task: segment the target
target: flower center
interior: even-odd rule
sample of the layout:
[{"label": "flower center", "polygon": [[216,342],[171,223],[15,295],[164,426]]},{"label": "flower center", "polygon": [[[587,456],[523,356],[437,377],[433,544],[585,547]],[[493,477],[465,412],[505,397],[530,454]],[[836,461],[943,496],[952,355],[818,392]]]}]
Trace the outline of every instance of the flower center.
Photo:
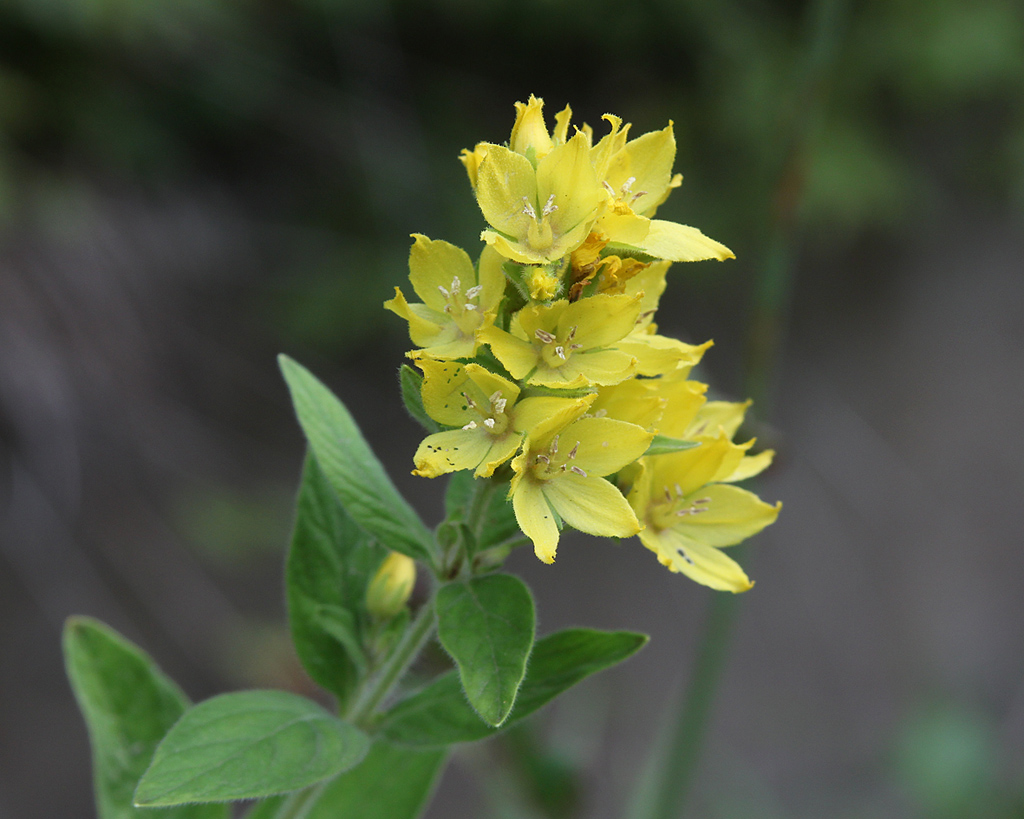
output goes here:
[{"label": "flower center", "polygon": [[551,214],[558,210],[558,206],[554,203],[555,195],[551,194],[544,206],[539,217],[534,207],[527,198],[523,197],[524,206],[522,212],[531,220],[528,224],[526,235],[527,243],[531,249],[539,251],[545,250],[551,247],[554,241],[554,234],[550,218]]},{"label": "flower center", "polygon": [[567,363],[573,352],[583,346],[573,342],[577,329],[574,324],[569,330],[564,339],[560,339],[554,333],[541,329],[535,330],[535,338],[542,343],[541,356],[545,364],[551,368],[556,369]]},{"label": "flower center", "polygon": [[587,477],[587,473],[573,462],[577,455],[579,444],[577,440],[571,450],[564,454],[559,453],[559,436],[555,435],[546,450],[532,455],[533,465],[533,475],[540,480],[548,480],[570,471],[582,477]]},{"label": "flower center", "polygon": [[705,497],[689,500],[684,494],[678,483],[671,488],[665,485],[663,497],[653,504],[649,516],[649,523],[656,529],[660,531],[677,525],[688,516],[701,514],[710,508],[711,498]]},{"label": "flower center", "polygon": [[447,301],[443,309],[445,313],[449,315],[463,336],[472,337],[477,329],[483,324],[483,316],[480,310],[478,301],[482,288],[479,284],[469,288],[463,293],[461,289],[461,282],[458,276],[454,276],[450,288],[445,288],[439,284],[438,288]]},{"label": "flower center", "polygon": [[510,418],[506,411],[507,401],[498,390],[488,398],[488,405],[485,409],[479,405],[466,393],[462,394],[469,407],[476,411],[481,421],[473,420],[463,426],[463,430],[474,430],[482,427],[493,437],[499,437],[505,434],[510,424]]}]

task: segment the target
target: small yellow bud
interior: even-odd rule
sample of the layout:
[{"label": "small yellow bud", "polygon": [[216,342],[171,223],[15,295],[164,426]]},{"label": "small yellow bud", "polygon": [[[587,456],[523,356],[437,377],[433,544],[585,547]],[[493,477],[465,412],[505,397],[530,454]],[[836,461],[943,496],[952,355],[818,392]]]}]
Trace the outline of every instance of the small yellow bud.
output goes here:
[{"label": "small yellow bud", "polygon": [[374,617],[386,619],[397,615],[406,604],[412,592],[416,577],[416,569],[414,561],[403,553],[391,552],[383,562],[368,586],[366,600],[367,608]]},{"label": "small yellow bud", "polygon": [[561,286],[560,280],[540,267],[534,267],[528,277],[527,282],[531,298],[535,301],[549,301],[557,295]]}]

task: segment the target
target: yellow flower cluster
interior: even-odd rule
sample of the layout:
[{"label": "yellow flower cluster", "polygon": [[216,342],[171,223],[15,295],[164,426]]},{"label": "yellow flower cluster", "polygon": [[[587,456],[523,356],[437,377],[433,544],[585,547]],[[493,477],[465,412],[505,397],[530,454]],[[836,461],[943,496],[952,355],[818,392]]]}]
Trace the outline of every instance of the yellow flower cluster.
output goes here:
[{"label": "yellow flower cluster", "polygon": [[415,234],[410,256],[410,282],[421,303],[409,303],[399,289],[384,306],[406,320],[416,349],[408,354],[423,371],[422,400],[426,413],[445,429],[424,439],[414,456],[416,475],[431,477],[471,469],[479,479],[511,471],[509,494],[518,523],[543,562],[553,562],[562,524],[603,537],[637,536],[666,566],[712,588],[739,592],[752,585],[740,567],[720,550],[755,534],[774,520],[779,509],[730,484],[752,476],[770,464],[772,452],[746,455],[752,443],[733,443],[747,405],[705,401],[706,386],[687,377],[711,342],[696,347],[658,334],[653,320],[670,262],[733,258],[730,250],[692,227],[654,218],[655,211],[682,179],[671,173],[676,151],[672,125],[629,140],[630,125],[607,113],[609,132],[598,141],[587,124],[569,134],[571,109],[563,109],[550,133],[543,119],[543,101],[533,97],[516,105],[517,115],[508,145],[481,143],[461,156],[487,227],[481,234],[484,246],[476,265],[460,247]]}]

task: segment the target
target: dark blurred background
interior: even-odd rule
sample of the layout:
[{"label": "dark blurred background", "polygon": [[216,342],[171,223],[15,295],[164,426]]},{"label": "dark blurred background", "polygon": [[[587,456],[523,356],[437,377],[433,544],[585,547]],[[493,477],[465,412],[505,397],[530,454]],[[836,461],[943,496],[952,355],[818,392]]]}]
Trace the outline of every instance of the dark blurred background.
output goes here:
[{"label": "dark blurred background", "polygon": [[[550,116],[570,102],[578,124],[614,111],[642,133],[674,120],[684,184],[658,215],[697,226],[736,251],[737,261],[675,266],[658,321],[666,334],[716,342],[698,373],[724,398],[759,397],[751,430],[780,454],[757,490],[786,509],[743,558],[758,585],[744,599],[691,815],[722,819],[1024,816],[1024,553],[1022,549],[1024,374],[1024,8],[1018,0],[812,0],[653,0],[628,4],[611,0],[0,0],[0,818],[41,819],[93,816],[87,738],[63,675],[58,633],[69,613],[97,615],[149,650],[195,699],[246,685],[313,691],[289,649],[280,573],[303,448],[273,356],[283,350],[315,370],[349,405],[399,485],[433,523],[442,486],[408,476],[419,431],[398,404],[395,373],[408,343],[403,323],[380,307],[404,278],[411,231],[477,249],[482,222],[456,154],[480,140],[507,140],[515,100],[544,96]],[[622,669],[593,680],[507,740],[456,754],[430,817],[619,817],[690,667],[711,592],[666,572],[637,544],[567,537],[553,567],[518,552],[509,563],[537,589],[541,632],[572,624],[650,631],[653,643]]]}]

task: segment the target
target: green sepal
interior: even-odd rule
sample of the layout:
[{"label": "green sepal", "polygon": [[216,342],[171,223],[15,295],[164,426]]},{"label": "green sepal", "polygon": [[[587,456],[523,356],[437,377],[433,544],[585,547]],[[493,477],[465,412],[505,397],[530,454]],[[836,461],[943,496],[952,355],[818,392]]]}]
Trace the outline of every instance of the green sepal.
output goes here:
[{"label": "green sepal", "polygon": [[366,587],[387,553],[346,512],[313,456],[307,453],[296,508],[296,518],[286,565],[285,575],[289,622],[297,654],[312,679],[337,696],[343,709],[366,672],[368,663],[364,646],[369,617],[365,610]]},{"label": "green sepal", "polygon": [[700,446],[702,442],[692,440],[671,438],[663,435],[655,435],[644,455],[649,456],[668,454],[686,450]]},{"label": "green sepal", "polygon": [[311,786],[357,765],[366,756],[370,743],[364,732],[326,712],[321,706],[305,698],[285,691],[247,691],[218,695],[187,710],[160,743],[135,792],[135,806],[158,807],[198,802],[219,802],[244,799],[262,798]]},{"label": "green sepal", "polygon": [[410,415],[430,434],[439,432],[441,428],[439,424],[426,413],[422,398],[422,391],[423,375],[408,364],[402,364],[399,373],[400,389],[403,402]]},{"label": "green sepal", "polygon": [[535,609],[532,596],[522,580],[507,574],[492,574],[446,584],[438,591],[435,604],[439,640],[455,661],[466,697],[473,708],[488,725],[498,727],[504,722],[512,708],[524,676],[535,633]]},{"label": "green sepal", "polygon": [[357,766],[339,776],[329,784],[306,815],[307,819],[415,819],[428,802],[447,758],[444,750],[417,750],[378,741],[371,749],[364,760]]},{"label": "green sepal", "polygon": [[317,462],[350,516],[364,529],[388,548],[435,565],[433,540],[429,531],[406,500],[400,495],[360,432],[354,420],[342,402],[306,369],[282,354],[278,361],[290,390],[297,417],[305,433]]},{"label": "green sepal", "polygon": [[[149,765],[160,741],[190,704],[184,694],[156,665],[149,656],[109,627],[91,618],[73,617],[67,621],[62,638],[67,674],[88,729],[93,760],[96,807],[98,819],[129,819],[153,814],[133,806],[132,795],[140,778]],[[187,805],[160,814],[167,819],[228,819],[228,808],[222,805]]]},{"label": "green sepal", "polygon": [[[538,640],[533,648],[526,676],[519,690],[515,706],[500,728],[505,728],[528,716],[586,677],[623,661],[640,649],[648,640],[646,635],[630,632],[606,632],[589,629],[568,629]],[[440,677],[425,688],[394,706],[384,717],[379,726],[379,733],[393,742],[418,747],[439,747],[454,743],[481,740],[500,731],[483,723],[465,699],[457,673],[453,671]]]}]

